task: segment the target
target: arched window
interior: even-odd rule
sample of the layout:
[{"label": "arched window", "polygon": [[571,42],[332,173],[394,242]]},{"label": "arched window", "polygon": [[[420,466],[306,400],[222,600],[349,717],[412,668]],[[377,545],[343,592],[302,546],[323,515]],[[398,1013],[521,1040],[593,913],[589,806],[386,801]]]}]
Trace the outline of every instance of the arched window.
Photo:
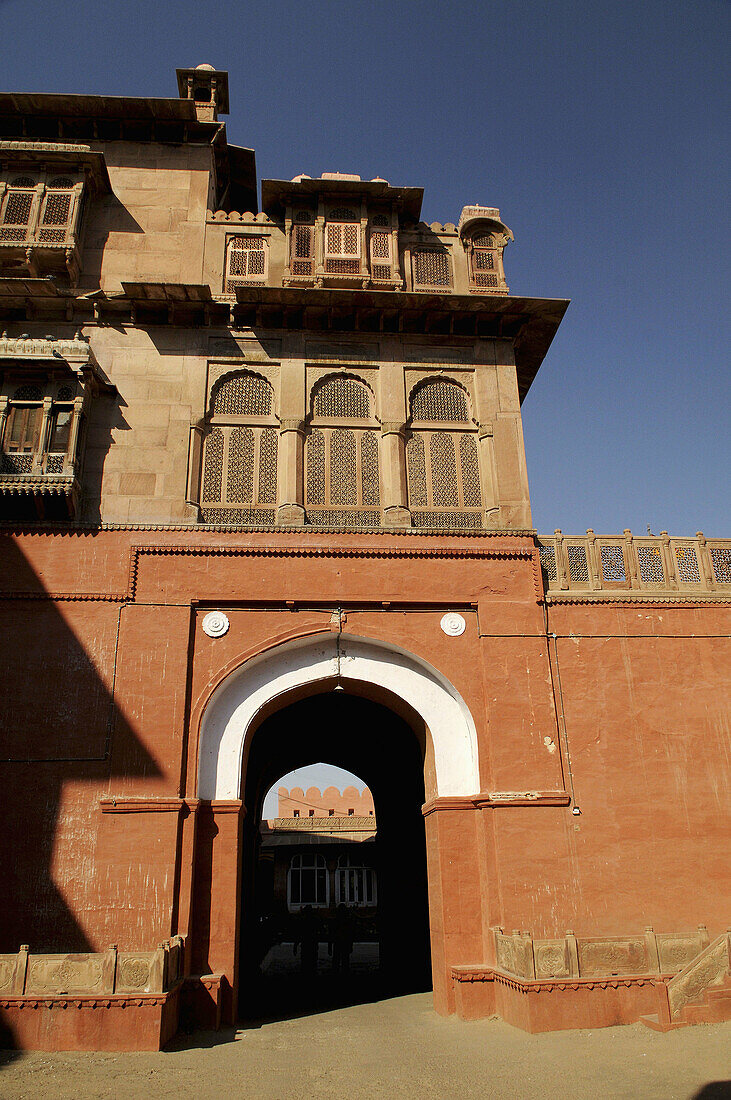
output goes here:
[{"label": "arched window", "polygon": [[320,526],[372,527],[380,524],[380,484],[378,444],[372,393],[362,381],[346,374],[325,378],[313,391],[311,425],[306,444],[306,482],[305,487],[307,523]]},{"label": "arched window", "polygon": [[414,527],[469,529],[482,527],[482,499],[476,431],[476,426],[470,415],[468,395],[462,386],[448,379],[438,378],[420,384],[412,393],[410,402],[409,435],[406,447],[409,502]]},{"label": "arched window", "polygon": [[335,882],[336,904],[343,904],[350,907],[374,907],[377,903],[377,892],[376,873],[372,867],[366,865],[360,857],[346,855],[339,858],[335,876]]},{"label": "arched window", "polygon": [[319,907],[323,908],[329,906],[329,879],[326,861],[321,854],[293,855],[287,875],[287,903],[290,911],[295,911],[305,906]]},{"label": "arched window", "polygon": [[270,383],[259,375],[243,371],[228,375],[215,384],[212,390],[208,433],[205,440],[201,486],[201,507],[203,522],[241,525],[274,525],[275,519],[277,476],[278,428],[273,408],[273,392]]}]

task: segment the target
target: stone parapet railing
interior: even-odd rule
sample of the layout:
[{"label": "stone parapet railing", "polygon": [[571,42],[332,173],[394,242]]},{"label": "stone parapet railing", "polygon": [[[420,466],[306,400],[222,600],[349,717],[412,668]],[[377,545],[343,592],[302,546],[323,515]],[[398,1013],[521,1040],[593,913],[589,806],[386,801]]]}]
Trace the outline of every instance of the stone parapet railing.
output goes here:
[{"label": "stone parapet railing", "polygon": [[566,536],[558,529],[551,538],[539,537],[538,544],[546,598],[550,601],[572,596],[595,597],[599,594],[615,598],[658,597],[668,599],[731,597],[731,539],[706,539],[701,531],[693,538],[672,538],[664,531],[658,536],[634,536],[628,529],[620,536],[598,536],[590,528],[585,536]]},{"label": "stone parapet railing", "polygon": [[120,952],[114,944],[107,951],[93,953],[39,954],[30,953],[28,945],[22,945],[18,954],[0,954],[0,999],[27,997],[42,998],[64,996],[102,997],[117,994],[163,993],[173,987],[182,977],[184,940],[180,935],[161,943],[155,951]]},{"label": "stone parapet railing", "polygon": [[499,928],[494,928],[495,962],[498,969],[523,980],[562,978],[596,978],[656,974],[676,974],[700,955],[710,943],[707,929],[701,925],[695,933],[657,933],[648,927],[641,935],[622,937],[577,937],[569,930],[563,938],[534,940],[529,932],[514,931],[508,934]]},{"label": "stone parapet railing", "polygon": [[374,815],[369,817],[350,815],[341,817],[322,815],[314,815],[300,818],[281,818],[269,819],[266,823],[269,831],[340,832],[348,832],[356,830],[376,831],[376,820]]},{"label": "stone parapet railing", "polygon": [[671,1019],[676,1019],[686,1005],[698,1000],[708,989],[723,982],[731,967],[730,933],[725,933],[708,946],[667,983],[668,1002]]}]

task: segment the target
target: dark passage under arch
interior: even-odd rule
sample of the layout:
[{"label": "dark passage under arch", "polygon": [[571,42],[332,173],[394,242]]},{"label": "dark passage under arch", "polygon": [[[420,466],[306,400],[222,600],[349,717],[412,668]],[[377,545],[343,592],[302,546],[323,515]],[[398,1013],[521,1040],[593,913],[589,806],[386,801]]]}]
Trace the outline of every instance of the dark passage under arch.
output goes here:
[{"label": "dark passage under arch", "polygon": [[[426,730],[413,727],[384,704],[341,691],[329,691],[288,704],[265,719],[252,738],[243,785],[245,803],[249,810],[243,828],[241,916],[240,921],[240,1013],[243,1019],[273,1018],[321,1010],[335,1004],[346,1004],[431,988],[425,834],[423,816]],[[340,975],[337,979],[323,974],[271,978],[262,973],[261,964],[273,942],[296,939],[294,915],[272,910],[271,873],[261,851],[261,810],[266,791],[286,772],[322,760],[357,774],[373,793],[378,833],[369,844],[369,862],[377,867],[378,903],[372,924],[378,944],[379,966],[371,972]]]}]

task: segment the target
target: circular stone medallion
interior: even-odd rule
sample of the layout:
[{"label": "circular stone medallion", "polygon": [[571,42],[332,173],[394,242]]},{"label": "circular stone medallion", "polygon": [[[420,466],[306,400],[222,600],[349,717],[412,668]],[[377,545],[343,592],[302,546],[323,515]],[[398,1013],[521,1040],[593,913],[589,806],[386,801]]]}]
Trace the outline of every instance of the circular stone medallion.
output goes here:
[{"label": "circular stone medallion", "polygon": [[203,618],[202,625],[203,631],[210,637],[214,638],[222,636],[228,631],[230,623],[228,618],[222,611],[212,611]]},{"label": "circular stone medallion", "polygon": [[441,618],[440,625],[442,630],[446,635],[454,637],[463,634],[466,628],[466,622],[462,615],[455,613],[447,613]]}]

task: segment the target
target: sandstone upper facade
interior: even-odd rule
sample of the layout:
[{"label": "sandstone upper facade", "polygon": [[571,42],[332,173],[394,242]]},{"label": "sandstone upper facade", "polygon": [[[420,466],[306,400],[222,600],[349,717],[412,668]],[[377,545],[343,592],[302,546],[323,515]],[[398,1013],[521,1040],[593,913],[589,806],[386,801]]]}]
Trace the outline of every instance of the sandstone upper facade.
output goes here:
[{"label": "sandstone upper facade", "polygon": [[218,114],[228,109],[228,75],[205,66],[178,71],[179,99],[0,94],[0,431],[2,438],[0,510],[3,519],[68,519],[81,523],[416,528],[427,531],[531,528],[520,405],[560,321],[567,303],[512,297],[506,283],[502,253],[513,236],[494,207],[467,204],[454,224],[420,222],[422,189],[339,173],[263,181],[258,202],[254,152],[229,145]]}]

